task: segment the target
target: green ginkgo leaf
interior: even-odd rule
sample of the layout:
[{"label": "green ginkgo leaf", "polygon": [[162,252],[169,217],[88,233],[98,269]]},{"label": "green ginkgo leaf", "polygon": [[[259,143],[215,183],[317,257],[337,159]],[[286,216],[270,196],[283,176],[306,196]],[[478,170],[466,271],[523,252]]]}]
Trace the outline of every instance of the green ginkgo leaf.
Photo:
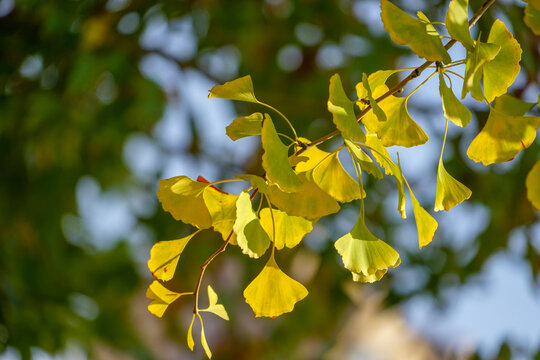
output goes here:
[{"label": "green ginkgo leaf", "polygon": [[210,312],[228,321],[229,317],[225,308],[222,304],[218,304],[218,297],[217,295],[210,285],[209,284],[207,289],[208,293],[209,305],[206,309],[202,309],[198,311],[205,312]]},{"label": "green ginkgo leaf", "polygon": [[262,114],[257,112],[248,116],[240,117],[234,119],[232,123],[226,127],[226,134],[234,141],[249,136],[260,135],[261,133],[263,118]]},{"label": "green ginkgo leaf", "polygon": [[411,198],[415,220],[417,226],[419,249],[427,245],[432,241],[438,225],[437,221],[423,208],[417,200],[413,193],[411,188],[407,182],[406,182]]},{"label": "green ginkgo leaf", "polygon": [[444,47],[439,37],[429,31],[425,23],[419,20],[414,18],[387,0],[381,0],[381,16],[385,29],[389,34],[392,40],[399,45],[408,45],[417,55],[430,61],[441,61],[447,64],[451,62],[450,57]]},{"label": "green ginkgo leaf", "polygon": [[242,101],[256,103],[261,103],[256,98],[254,92],[252,80],[250,75],[242,77],[225,83],[226,84],[218,85],[214,86],[209,92],[208,98],[218,98]]},{"label": "green ginkgo leaf", "polygon": [[321,150],[315,146],[308,149],[298,156],[291,157],[295,163],[295,171],[298,173],[311,171],[325,159],[331,155],[331,153]]},{"label": "green ginkgo leaf", "polygon": [[249,174],[238,174],[240,175],[235,175],[235,177],[250,182],[252,187],[258,189],[259,192],[264,194],[268,193],[268,186],[267,182],[263,177],[255,175]]},{"label": "green ginkgo leaf", "polygon": [[362,121],[370,132],[376,132],[384,146],[398,146],[411,147],[423,144],[427,142],[429,138],[423,130],[410,116],[407,109],[407,105],[408,97],[399,97],[391,96],[380,103],[380,105],[386,115],[388,120],[384,122],[380,122],[374,114],[370,112],[363,117]]},{"label": "green ginkgo leaf", "polygon": [[463,100],[470,90],[472,97],[479,101],[483,101],[483,92],[480,84],[483,72],[482,71],[484,64],[494,59],[502,48],[499,45],[490,43],[484,43],[478,40],[477,39],[473,52],[467,51],[465,74],[461,96]]},{"label": "green ginkgo leaf", "polygon": [[359,164],[361,168],[373,176],[378,179],[382,179],[383,175],[380,169],[373,161],[368,154],[363,151],[359,146],[349,140],[345,139],[345,143],[347,148]]},{"label": "green ginkgo leaf", "polygon": [[538,210],[540,210],[540,160],[538,160],[528,174],[526,179],[527,197],[534,207]]},{"label": "green ginkgo leaf", "polygon": [[162,205],[163,209],[171,214],[175,219],[202,229],[208,228],[212,225],[212,221],[210,215],[203,198],[203,193],[205,189],[209,184],[207,183],[195,181],[185,176],[178,176],[172,178],[159,181],[159,188],[157,192],[157,196]]},{"label": "green ginkgo leaf", "polygon": [[373,112],[377,118],[379,122],[384,122],[387,120],[386,115],[382,109],[375,100],[372,93],[368,79],[367,75],[363,72],[362,79],[362,83],[364,88],[367,92],[367,98],[371,107]]},{"label": "green ginkgo leaf", "polygon": [[507,88],[513,83],[520,70],[520,65],[521,55],[522,51],[518,42],[508,30],[503,22],[497,19],[493,24],[488,37],[488,42],[498,45],[501,47],[497,55],[483,66],[483,77],[484,93],[486,98],[489,102],[493,101],[496,97],[506,93]]},{"label": "green ginkgo leaf", "polygon": [[284,313],[291,312],[297,302],[306,297],[308,293],[307,289],[300,283],[287,275],[278,267],[272,253],[272,255],[259,275],[248,285],[243,294],[247,302],[254,312],[256,317],[276,317]]},{"label": "green ginkgo leaf", "polygon": [[523,19],[525,24],[532,30],[535,35],[540,35],[540,2],[536,0],[537,1],[530,1],[527,5],[524,12],[524,17]]},{"label": "green ginkgo leaf", "polygon": [[[275,239],[274,243],[277,250],[279,250],[285,247],[292,248],[299,244],[302,239],[313,229],[313,222],[298,216],[291,216],[284,212],[277,209],[263,208],[260,213],[260,221],[263,228],[271,239]],[[274,226],[275,228],[275,237],[274,234]]]},{"label": "green ginkgo leaf", "polygon": [[239,196],[236,205],[236,221],[234,224],[233,229],[237,236],[237,245],[241,248],[243,253],[253,258],[258,258],[266,252],[270,244],[270,240],[260,223],[259,219],[252,208],[249,192],[243,191]]},{"label": "green ginkgo leaf", "polygon": [[448,211],[453,207],[459,204],[463,201],[469,199],[472,193],[470,189],[451,176],[445,169],[441,156],[439,160],[437,175],[437,181],[435,205],[434,210],[439,211],[444,210]]},{"label": "green ginkgo leaf", "polygon": [[372,283],[378,281],[387,273],[387,269],[383,269],[381,270],[377,270],[374,274],[368,275],[356,273],[352,272],[352,275],[353,281],[358,282]]},{"label": "green ginkgo leaf", "polygon": [[442,105],[445,117],[456,125],[461,127],[465,127],[470,121],[472,117],[470,112],[465,105],[462,104],[455,95],[451,88],[447,87],[441,70],[439,73],[439,89],[442,102]]},{"label": "green ginkgo leaf", "polygon": [[[376,72],[369,75],[367,80],[372,93],[372,97],[376,99],[387,92],[389,89],[386,82],[390,76],[400,71],[398,70],[381,70]],[[359,101],[357,103],[362,110],[365,105],[364,102],[368,97],[368,91],[364,85],[363,81],[356,85],[356,90]]]},{"label": "green ginkgo leaf", "polygon": [[451,0],[446,16],[446,27],[451,37],[461,43],[469,51],[473,51],[474,45],[474,41],[471,37],[469,29],[468,16],[468,0]]},{"label": "green ginkgo leaf", "polygon": [[357,121],[355,116],[353,103],[347,96],[343,88],[341,80],[338,74],[334,74],[330,80],[328,105],[328,110],[333,116],[333,121],[337,128],[342,133],[343,137],[353,140],[364,142],[365,140],[365,134]]},{"label": "green ginkgo leaf", "polygon": [[[467,151],[468,157],[476,162],[481,162],[485,165],[513,160],[512,159],[516,156],[524,149],[528,148],[535,139],[537,130],[540,125],[540,117],[530,116],[520,116],[526,113],[527,106],[526,103],[514,98],[509,95],[503,95],[495,100],[494,108],[490,108],[490,112],[488,118],[484,127],[471,143]],[[535,104],[529,104],[529,109]],[[517,106],[511,104],[518,104],[522,104]]]},{"label": "green ginkgo leaf", "polygon": [[359,216],[357,221],[350,233],[343,236],[335,242],[335,247],[342,258],[345,268],[356,274],[357,279],[361,280],[362,276],[372,281],[371,275],[381,274],[381,271],[397,267],[400,263],[400,259],[399,255],[391,246],[374,236],[366,226],[362,216]]},{"label": "green ginkgo leaf", "polygon": [[314,182],[324,191],[338,201],[344,203],[365,197],[365,192],[361,187],[347,172],[343,167],[338,157],[338,151],[327,157],[312,170],[312,177]]},{"label": "green ginkgo leaf", "polygon": [[[212,221],[212,228],[221,234],[225,241],[231,233],[236,217],[236,203],[238,199],[238,195],[221,192],[211,187],[207,187],[202,194],[207,208],[210,214]],[[234,233],[229,240],[229,243],[236,244],[236,236]]]},{"label": "green ginkgo leaf", "polygon": [[301,183],[297,176],[289,164],[288,153],[288,147],[282,143],[277,133],[271,118],[268,114],[265,114],[265,118],[263,123],[261,135],[262,146],[264,150],[262,157],[262,165],[266,173],[267,179],[279,186],[283,191],[290,192],[298,191]]},{"label": "green ginkgo leaf", "polygon": [[280,190],[277,186],[273,185],[269,187],[269,194],[273,204],[283,211],[292,216],[298,216],[313,220],[338,212],[340,208],[339,204],[329,195],[318,187],[316,184],[308,180],[304,172],[298,175],[302,182],[302,185],[297,193],[287,193]]},{"label": "green ginkgo leaf", "polygon": [[150,258],[147,263],[149,269],[153,276],[157,279],[165,281],[171,280],[173,278],[178,262],[179,258],[185,247],[192,237],[199,232],[194,233],[181,239],[166,241],[160,241],[153,245],[150,252]]},{"label": "green ginkgo leaf", "polygon": [[186,295],[192,295],[192,292],[183,293],[179,293],[171,291],[164,287],[159,281],[156,280],[151,283],[146,292],[146,298],[153,300],[148,306],[148,310],[153,314],[161,318],[168,307],[172,303],[180,297]]}]

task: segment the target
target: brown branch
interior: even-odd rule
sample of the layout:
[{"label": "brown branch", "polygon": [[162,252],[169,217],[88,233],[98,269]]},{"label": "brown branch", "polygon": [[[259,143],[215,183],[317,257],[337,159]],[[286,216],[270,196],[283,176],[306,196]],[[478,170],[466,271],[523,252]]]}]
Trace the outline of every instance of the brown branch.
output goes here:
[{"label": "brown branch", "polygon": [[[400,82],[394,86],[385,93],[375,100],[378,103],[390,96],[402,90],[407,83],[416,78],[428,67],[434,62],[432,61],[427,61],[415,69],[405,78]],[[308,144],[297,151],[294,155],[299,155],[310,148],[318,145],[340,134],[339,129]],[[495,1],[496,0],[487,0],[477,11],[469,21],[469,29],[473,27]],[[371,109],[371,105],[369,105],[356,116],[358,123]],[[446,50],[450,49],[456,42],[456,40],[452,39],[445,46]]]}]

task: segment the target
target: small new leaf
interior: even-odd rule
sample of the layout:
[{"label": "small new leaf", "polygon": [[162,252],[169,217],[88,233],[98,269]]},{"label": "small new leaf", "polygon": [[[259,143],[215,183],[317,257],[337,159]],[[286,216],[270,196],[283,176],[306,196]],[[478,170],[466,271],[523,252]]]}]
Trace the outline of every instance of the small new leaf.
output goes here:
[{"label": "small new leaf", "polygon": [[148,306],[148,310],[153,314],[161,318],[168,307],[172,303],[180,297],[184,295],[190,295],[194,293],[190,292],[184,293],[179,293],[171,291],[164,287],[159,281],[155,280],[150,285],[147,290],[146,295],[147,298],[153,300]]}]

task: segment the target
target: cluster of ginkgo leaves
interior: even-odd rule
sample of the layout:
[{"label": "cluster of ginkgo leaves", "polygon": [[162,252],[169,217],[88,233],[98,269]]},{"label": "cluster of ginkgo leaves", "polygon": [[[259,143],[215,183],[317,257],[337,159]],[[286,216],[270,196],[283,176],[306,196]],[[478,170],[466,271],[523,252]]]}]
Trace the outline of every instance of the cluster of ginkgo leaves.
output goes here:
[{"label": "cluster of ginkgo leaves", "polygon": [[[343,143],[331,152],[320,150],[317,145],[333,136],[327,136],[313,142],[298,136],[291,122],[277,110],[256,98],[250,75],[211,88],[209,98],[220,98],[255,103],[270,109],[284,119],[291,129],[292,136],[278,133],[270,114],[259,112],[235,119],[226,129],[227,135],[234,141],[249,136],[260,136],[263,151],[262,160],[265,176],[242,174],[233,179],[209,183],[203,177],[196,180],[183,176],[160,180],[157,195],[164,209],[175,218],[199,229],[183,239],[158,242],[153,246],[148,266],[156,280],[148,287],[147,296],[153,300],[148,309],[160,318],[169,305],[181,296],[194,295],[194,311],[187,338],[188,346],[193,349],[192,327],[196,317],[200,321],[202,346],[209,358],[211,353],[205,338],[201,312],[211,312],[227,320],[228,315],[213,289],[208,285],[209,308],[198,309],[198,297],[204,269],[229,244],[238,246],[245,255],[256,259],[269,252],[268,260],[260,273],[244,290],[244,298],[257,316],[274,317],[293,310],[296,303],[308,295],[307,289],[280,269],[275,258],[275,251],[297,246],[320,218],[338,212],[341,204],[360,199],[359,216],[351,231],[335,241],[335,247],[355,282],[372,282],[380,280],[388,270],[400,265],[400,256],[390,245],[373,235],[365,224],[363,199],[366,195],[362,178],[363,171],[380,181],[385,174],[395,177],[398,195],[398,213],[406,219],[405,186],[409,191],[418,232],[419,248],[428,245],[432,240],[438,225],[435,219],[419,204],[398,163],[392,159],[386,148],[392,146],[414,147],[426,143],[429,137],[408,113],[407,102],[416,89],[435,76],[438,80],[446,128],[438,165],[434,211],[449,210],[471,196],[471,191],[446,171],[442,159],[449,121],[463,129],[471,120],[471,113],[460,101],[452,88],[451,77],[462,78],[461,100],[470,93],[473,98],[486,103],[489,108],[489,116],[485,125],[469,146],[467,154],[470,159],[487,165],[511,160],[534,141],[540,118],[525,115],[535,104],[525,102],[506,93],[520,70],[521,50],[519,44],[500,19],[494,22],[485,41],[470,37],[467,0],[451,0],[444,24],[432,22],[420,11],[415,19],[387,0],[381,0],[381,16],[385,28],[396,43],[409,46],[411,50],[426,61],[425,67],[413,70],[412,80],[424,69],[433,70],[429,77],[407,96],[397,97],[386,84],[389,77],[403,70],[383,70],[364,76],[356,86],[358,102],[349,99],[337,74],[330,78],[328,108]],[[199,280],[193,292],[177,293],[169,290],[160,282],[172,280],[180,257],[187,244],[199,231],[211,228],[222,235],[224,243],[203,265]],[[540,209],[540,160],[532,169],[527,179],[528,197],[536,208]],[[525,11],[525,22],[538,34],[539,2],[530,2]],[[239,194],[229,194],[214,185],[229,181],[245,181],[248,187]],[[457,41],[468,51],[465,59],[453,60],[447,51]],[[352,175],[341,165],[339,152],[348,152],[355,170]],[[435,25],[443,25],[452,41],[445,46]],[[454,72],[457,65],[465,65],[464,75]],[[360,111],[359,116],[355,111],[355,103]]]}]

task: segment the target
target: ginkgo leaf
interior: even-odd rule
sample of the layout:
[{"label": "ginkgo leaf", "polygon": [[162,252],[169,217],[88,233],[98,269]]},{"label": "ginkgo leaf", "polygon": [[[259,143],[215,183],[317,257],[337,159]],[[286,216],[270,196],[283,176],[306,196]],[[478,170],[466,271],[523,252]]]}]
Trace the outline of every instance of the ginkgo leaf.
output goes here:
[{"label": "ginkgo leaf", "polygon": [[331,155],[331,153],[321,150],[315,146],[308,149],[298,156],[295,156],[293,161],[295,162],[295,170],[297,173],[310,171],[319,164],[325,159]]},{"label": "ginkgo leaf", "polygon": [[312,177],[314,182],[324,191],[338,201],[344,203],[365,197],[365,192],[361,187],[347,172],[343,167],[338,157],[338,151],[327,157],[316,166],[312,171]]},{"label": "ginkgo leaf", "polygon": [[276,317],[284,313],[292,311],[296,303],[306,297],[308,293],[307,289],[300,283],[287,275],[278,267],[272,253],[272,255],[261,272],[246,288],[243,294],[247,302],[254,312],[256,317]]},{"label": "ginkgo leaf", "polygon": [[302,185],[297,193],[287,193],[280,190],[277,186],[273,185],[269,187],[269,193],[272,203],[280,209],[292,216],[300,216],[310,220],[314,220],[324,216],[338,212],[340,208],[339,204],[329,195],[312,182],[307,179],[305,173],[300,173],[299,177],[302,181]]},{"label": "ginkgo leaf", "polygon": [[445,117],[456,125],[461,127],[465,127],[470,121],[472,117],[470,112],[465,105],[462,104],[455,95],[451,88],[447,88],[442,72],[439,72],[439,89],[442,102],[442,105]]},{"label": "ginkgo leaf", "polygon": [[[400,70],[381,70],[368,75],[368,83],[372,93],[372,97],[376,99],[388,91],[389,89],[386,82],[390,76],[398,72]],[[359,101],[357,102],[358,106],[362,109],[364,104],[361,101],[367,99],[368,95],[368,91],[364,85],[364,81],[357,83],[356,87],[357,94]]]},{"label": "ginkgo leaf", "polygon": [[192,319],[190,325],[188,329],[187,338],[187,344],[191,351],[193,351],[194,347],[194,341],[192,333],[192,330],[196,314],[193,314]]},{"label": "ginkgo leaf", "polygon": [[407,182],[406,182],[411,198],[415,220],[417,226],[419,249],[427,245],[432,241],[438,225],[437,221],[423,208],[417,200],[413,193],[411,188]]},{"label": "ginkgo leaf", "polygon": [[359,146],[349,140],[345,139],[345,143],[347,148],[354,157],[362,169],[369,173],[373,176],[378,179],[382,179],[383,175],[380,169],[373,161],[368,154],[363,151]]},{"label": "ginkgo leaf", "polygon": [[208,228],[213,224],[209,213],[204,201],[203,196],[204,189],[209,186],[207,183],[195,181],[185,176],[178,176],[172,178],[159,181],[159,188],[157,192],[157,196],[162,205],[163,209],[171,214],[175,219],[202,229]]},{"label": "ginkgo leaf", "polygon": [[410,116],[407,109],[407,105],[408,97],[399,97],[391,96],[380,103],[380,105],[386,115],[388,120],[384,122],[380,122],[375,115],[371,112],[362,118],[362,121],[370,132],[376,132],[384,146],[393,146],[395,145],[407,147],[411,147],[423,144],[427,142],[429,138],[423,130]]},{"label": "ginkgo leaf", "polygon": [[196,232],[181,239],[166,241],[160,241],[153,245],[150,252],[150,258],[147,263],[149,269],[153,276],[157,279],[165,281],[171,280],[173,278],[179,258],[185,247],[192,237],[198,233]]},{"label": "ginkgo leaf", "polygon": [[400,259],[399,255],[391,246],[374,236],[366,226],[362,216],[359,216],[357,221],[352,230],[347,234],[338,239],[335,243],[335,247],[342,258],[345,268],[356,274],[357,279],[361,280],[362,276],[369,281],[373,280],[370,275],[380,274],[389,268],[396,268],[400,263]]},{"label": "ginkgo leaf", "polygon": [[444,47],[439,37],[432,34],[427,29],[426,24],[419,20],[414,18],[387,0],[381,0],[381,16],[385,29],[389,34],[392,40],[399,45],[408,45],[417,55],[430,61],[441,61],[447,64],[451,62],[450,57]]},{"label": "ginkgo leaf", "polygon": [[365,134],[357,121],[355,116],[353,103],[347,96],[343,88],[341,80],[338,74],[334,74],[330,80],[329,93],[329,97],[327,105],[329,111],[333,116],[333,121],[337,128],[342,134],[342,136],[352,140],[363,142],[365,141]]},{"label": "ginkgo leaf", "polygon": [[252,187],[258,189],[259,192],[264,194],[268,193],[268,186],[267,182],[263,177],[255,175],[249,174],[238,174],[240,175],[235,175],[235,177],[243,180],[248,181],[251,183]]},{"label": "ginkgo leaf", "polygon": [[447,30],[452,38],[460,42],[467,50],[472,51],[474,47],[474,41],[471,37],[469,29],[468,16],[468,0],[452,0],[449,5],[445,21]]},{"label": "ginkgo leaf", "polygon": [[[204,190],[203,195],[204,200],[211,217],[214,230],[220,233],[225,241],[231,233],[236,217],[236,203],[238,199],[238,195],[220,192],[210,187],[209,187]],[[234,233],[229,240],[229,243],[236,244],[236,236]]]},{"label": "ginkgo leaf", "polygon": [[234,224],[233,229],[237,236],[237,242],[243,253],[253,258],[257,258],[264,254],[270,245],[270,240],[261,225],[259,219],[252,208],[249,192],[243,191],[239,196],[236,205],[236,221]]},{"label": "ginkgo leaf", "polygon": [[527,193],[527,197],[534,207],[538,210],[540,210],[540,160],[538,160],[531,170],[527,176],[526,181]]},{"label": "ginkgo leaf", "polygon": [[387,269],[383,269],[381,270],[377,270],[374,274],[368,275],[356,273],[352,272],[353,281],[358,282],[363,282],[372,283],[378,281],[387,273]]},{"label": "ginkgo leaf", "polygon": [[367,92],[367,98],[371,107],[373,112],[379,121],[382,122],[386,121],[387,119],[386,115],[382,109],[375,100],[373,96],[372,91],[369,84],[367,76],[364,72],[362,78],[362,83],[364,88]]},{"label": "ginkgo leaf", "polygon": [[477,40],[473,51],[467,51],[465,74],[461,96],[463,100],[470,90],[472,96],[479,101],[483,101],[483,92],[480,83],[483,74],[482,70],[485,63],[493,60],[499,52],[501,48],[498,44],[486,43]]},{"label": "ginkgo leaf", "polygon": [[527,111],[523,111],[527,107],[524,105],[519,106],[511,105],[521,102],[517,99],[512,100],[510,95],[503,95],[495,100],[494,108],[490,108],[490,112],[485,125],[478,135],[474,138],[467,151],[468,157],[476,162],[481,162],[485,165],[512,160],[522,150],[529,147],[535,139],[537,130],[540,125],[540,117],[528,116],[521,116]]},{"label": "ginkgo leaf", "polygon": [[[532,30],[535,35],[540,35],[540,5],[538,1],[534,2],[532,1],[527,4],[524,13],[524,23]],[[533,5],[536,4],[536,8],[535,5]]]},{"label": "ginkgo leaf", "polygon": [[218,98],[242,101],[256,103],[260,103],[256,98],[254,93],[252,80],[250,75],[242,77],[225,83],[226,84],[218,85],[214,86],[209,92],[208,98]]},{"label": "ginkgo leaf", "polygon": [[184,295],[190,295],[194,293],[190,292],[184,293],[179,293],[171,291],[164,287],[159,281],[156,280],[151,283],[146,292],[146,298],[153,300],[148,306],[148,310],[153,314],[161,318],[168,307],[172,303],[180,297]]},{"label": "ginkgo leaf", "polygon": [[301,184],[301,183],[297,176],[289,164],[288,155],[288,147],[283,144],[280,139],[273,124],[272,120],[268,114],[265,114],[265,118],[263,123],[261,135],[262,146],[264,150],[262,157],[262,165],[266,173],[266,177],[272,182],[279,186],[283,191],[290,192],[294,192],[298,190]]},{"label": "ginkgo leaf", "polygon": [[244,117],[239,117],[233,120],[231,124],[226,127],[226,134],[234,141],[238,140],[238,139],[250,136],[259,135],[261,134],[262,123],[263,121],[263,115],[258,112]]},{"label": "ginkgo leaf", "polygon": [[520,65],[521,55],[522,51],[518,42],[507,29],[505,25],[501,20],[497,19],[493,24],[488,37],[488,42],[499,45],[501,48],[493,60],[486,63],[483,67],[483,77],[484,93],[486,98],[489,102],[493,101],[496,97],[506,93],[507,88],[513,83],[520,70]]},{"label": "ginkgo leaf", "polygon": [[372,154],[382,168],[385,169],[385,175],[393,175],[392,170],[388,163],[386,159],[390,159],[390,156],[387,150],[382,144],[382,143],[378,137],[375,133],[368,133],[366,136],[366,145],[372,150]]},{"label": "ginkgo leaf", "polygon": [[[299,244],[302,239],[313,229],[313,222],[298,216],[291,216],[284,212],[277,209],[263,208],[260,213],[260,221],[263,228],[271,239],[275,239],[274,243],[277,250],[279,250],[285,247],[292,248]],[[275,226],[275,236],[273,235]]]},{"label": "ginkgo leaf", "polygon": [[218,304],[218,297],[217,295],[210,285],[208,285],[208,292],[209,304],[208,308],[200,310],[199,311],[215,313],[214,314],[224,319],[225,320],[229,320],[229,317],[224,306],[222,304]]},{"label": "ginkgo leaf", "polygon": [[448,173],[445,168],[441,157],[439,161],[437,175],[437,181],[435,205],[434,209],[435,211],[448,210],[465,200],[470,198],[472,193],[471,190],[457,180]]},{"label": "ginkgo leaf", "polygon": [[199,313],[197,313],[201,326],[201,343],[205,352],[206,356],[210,359],[212,356],[212,354],[207,342],[204,330],[204,326],[202,318]]}]

